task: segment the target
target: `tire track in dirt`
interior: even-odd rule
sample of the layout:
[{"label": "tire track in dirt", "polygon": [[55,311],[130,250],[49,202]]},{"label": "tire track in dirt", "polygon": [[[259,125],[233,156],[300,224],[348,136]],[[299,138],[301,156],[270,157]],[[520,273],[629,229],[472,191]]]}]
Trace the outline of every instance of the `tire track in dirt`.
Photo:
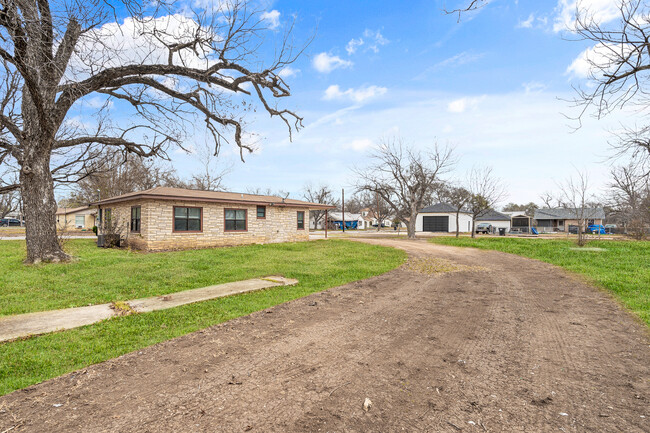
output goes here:
[{"label": "tire track in dirt", "polygon": [[[423,242],[373,239],[369,241],[404,248],[413,257],[433,256],[469,266],[479,264],[490,269],[486,272],[462,271],[431,276],[400,269],[370,279],[331,289],[126,355],[0,398],[0,432],[22,421],[13,431],[151,431],[233,432],[242,431],[388,431],[500,431],[648,431],[648,378],[650,374],[649,332],[603,294],[549,265],[501,253],[438,246]],[[360,408],[365,396],[374,402],[368,413]]]}]

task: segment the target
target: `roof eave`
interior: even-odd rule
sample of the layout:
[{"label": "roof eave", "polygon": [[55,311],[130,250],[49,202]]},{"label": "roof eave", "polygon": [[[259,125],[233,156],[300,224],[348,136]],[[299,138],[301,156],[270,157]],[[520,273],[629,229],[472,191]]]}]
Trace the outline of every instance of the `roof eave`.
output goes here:
[{"label": "roof eave", "polygon": [[137,194],[127,197],[117,197],[103,200],[96,202],[90,203],[91,206],[100,206],[124,202],[139,200],[148,200],[187,201],[192,201],[214,203],[227,203],[253,205],[260,205],[284,207],[299,207],[313,209],[334,209],[336,206],[329,205],[306,203],[292,203],[270,202],[247,200],[238,200],[214,198],[202,197],[174,196],[167,195],[147,194]]}]

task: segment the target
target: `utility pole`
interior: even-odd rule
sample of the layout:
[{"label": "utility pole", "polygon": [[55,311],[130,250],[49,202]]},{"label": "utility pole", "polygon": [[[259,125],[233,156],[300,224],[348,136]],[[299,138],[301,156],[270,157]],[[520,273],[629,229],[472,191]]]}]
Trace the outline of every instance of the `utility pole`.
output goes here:
[{"label": "utility pole", "polygon": [[345,224],[346,226],[345,217],[345,203],[344,194],[344,190],[342,187],[342,228],[343,234],[345,231]]}]

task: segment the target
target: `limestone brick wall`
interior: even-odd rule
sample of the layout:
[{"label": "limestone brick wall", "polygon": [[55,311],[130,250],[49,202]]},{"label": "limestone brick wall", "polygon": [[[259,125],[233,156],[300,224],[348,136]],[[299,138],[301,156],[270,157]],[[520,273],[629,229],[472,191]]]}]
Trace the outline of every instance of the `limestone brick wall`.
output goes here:
[{"label": "limestone brick wall", "polygon": [[[187,201],[153,200],[140,200],[112,205],[104,205],[102,209],[111,208],[113,217],[120,228],[122,237],[132,247],[148,250],[164,250],[183,249],[284,242],[305,241],[309,239],[309,210],[305,208],[266,206],[266,219],[257,219],[257,205],[242,205]],[[202,207],[202,232],[177,232],[173,231],[174,219],[174,207]],[[239,232],[225,231],[225,209],[245,209],[247,213],[247,230]],[[131,206],[141,205],[141,233],[131,233],[129,229],[131,210]],[[297,211],[305,211],[305,229],[297,230]]]}]

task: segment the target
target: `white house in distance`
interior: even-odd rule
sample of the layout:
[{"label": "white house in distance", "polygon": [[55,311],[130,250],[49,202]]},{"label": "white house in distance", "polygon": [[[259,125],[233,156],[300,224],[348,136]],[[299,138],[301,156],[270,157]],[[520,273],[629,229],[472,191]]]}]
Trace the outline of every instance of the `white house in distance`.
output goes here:
[{"label": "white house in distance", "polygon": [[[456,208],[450,204],[444,203],[439,203],[434,205],[426,207],[419,212],[416,219],[416,232],[447,232],[449,233],[456,232]],[[471,232],[472,219],[471,214],[461,209],[459,216],[459,232]]]},{"label": "white house in distance", "polygon": [[493,228],[493,232],[497,232],[499,228],[505,228],[508,232],[511,227],[511,216],[491,209],[483,215],[476,218],[476,224],[485,223],[491,224]]}]

